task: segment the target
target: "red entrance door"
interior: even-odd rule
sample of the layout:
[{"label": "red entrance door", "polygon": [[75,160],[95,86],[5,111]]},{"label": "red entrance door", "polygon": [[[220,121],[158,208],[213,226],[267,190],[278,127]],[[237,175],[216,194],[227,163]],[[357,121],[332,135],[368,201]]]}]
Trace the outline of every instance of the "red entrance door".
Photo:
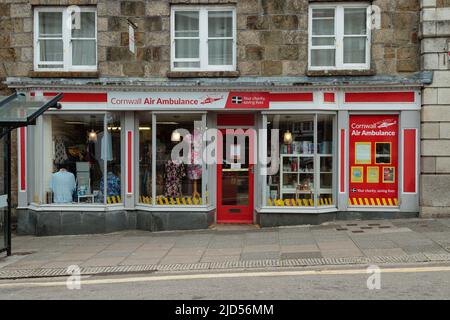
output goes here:
[{"label": "red entrance door", "polygon": [[253,202],[254,163],[253,158],[254,135],[253,130],[239,129],[221,129],[222,139],[218,139],[218,159],[223,161],[217,164],[217,223],[234,223],[249,224],[253,223]]}]

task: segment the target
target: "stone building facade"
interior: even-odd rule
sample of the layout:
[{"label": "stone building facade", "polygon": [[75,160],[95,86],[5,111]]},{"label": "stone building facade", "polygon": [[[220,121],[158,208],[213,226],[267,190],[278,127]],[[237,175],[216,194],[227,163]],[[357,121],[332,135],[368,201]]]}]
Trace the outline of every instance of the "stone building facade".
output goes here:
[{"label": "stone building facade", "polygon": [[[33,74],[33,26],[32,7],[39,5],[90,5],[97,6],[98,23],[98,74],[90,75],[97,77],[166,77],[170,69],[170,6],[176,4],[234,4],[237,9],[237,48],[238,70],[240,76],[301,76],[307,74],[308,38],[308,7],[311,1],[305,0],[197,0],[193,1],[181,0],[111,0],[3,0],[0,6],[0,60],[2,64],[0,71],[0,77],[13,76],[27,77],[41,75]],[[420,49],[418,36],[419,26],[419,0],[376,0],[371,3],[381,9],[381,29],[373,31],[372,44],[372,69],[364,74],[376,75],[393,75],[420,71],[419,56]],[[127,17],[137,24],[136,36],[137,54],[133,56],[128,50],[128,30]]]},{"label": "stone building facade", "polygon": [[450,181],[450,55],[450,0],[422,0],[421,7],[422,44],[421,49],[422,66],[424,70],[434,71],[434,80],[432,84],[424,88],[423,95],[422,126],[422,172],[421,187],[422,191],[421,208],[423,216],[436,216],[450,214],[450,193],[449,189]]}]

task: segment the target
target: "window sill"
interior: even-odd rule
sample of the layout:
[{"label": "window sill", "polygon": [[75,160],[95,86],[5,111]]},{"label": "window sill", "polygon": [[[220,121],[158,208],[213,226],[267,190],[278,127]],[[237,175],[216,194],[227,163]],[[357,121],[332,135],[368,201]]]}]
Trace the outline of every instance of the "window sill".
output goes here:
[{"label": "window sill", "polygon": [[168,72],[167,73],[167,77],[170,78],[214,78],[218,77],[227,78],[235,78],[240,76],[240,72],[238,71],[170,71]]},{"label": "window sill", "polygon": [[125,209],[123,204],[108,205],[100,204],[39,204],[33,203],[24,208],[36,211],[72,211],[76,212],[81,211],[94,211],[103,212],[121,210]]},{"label": "window sill", "polygon": [[371,69],[367,69],[369,70],[308,70],[307,72],[307,76],[325,77],[326,76],[372,76],[376,74],[375,70]]},{"label": "window sill", "polygon": [[162,210],[169,212],[175,211],[175,212],[179,211],[196,212],[201,212],[210,211],[214,209],[214,207],[210,205],[201,205],[193,206],[195,205],[187,206],[165,205],[155,205],[153,206],[148,204],[144,204],[138,203],[133,210],[151,211],[155,211],[158,212]]},{"label": "window sill", "polygon": [[257,212],[261,214],[278,214],[282,213],[293,214],[314,214],[333,213],[338,211],[338,209],[334,206],[327,206],[319,208],[293,207],[273,207],[265,206],[257,209]]},{"label": "window sill", "polygon": [[99,76],[99,72],[95,71],[31,71],[29,75],[32,78],[98,78]]}]

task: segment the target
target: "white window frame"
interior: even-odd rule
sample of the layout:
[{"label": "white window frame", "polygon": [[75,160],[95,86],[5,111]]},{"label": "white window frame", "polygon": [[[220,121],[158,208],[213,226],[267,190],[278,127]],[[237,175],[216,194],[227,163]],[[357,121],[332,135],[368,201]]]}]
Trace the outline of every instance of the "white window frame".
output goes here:
[{"label": "white window frame", "polygon": [[[370,69],[371,53],[371,28],[367,27],[366,42],[366,62],[361,64],[349,63],[344,63],[344,9],[353,8],[366,8],[367,20],[368,25],[371,20],[371,12],[370,5],[364,2],[360,3],[318,4],[310,5],[309,8],[308,31],[308,67],[310,71],[321,70],[366,70]],[[312,13],[314,9],[334,9],[335,13],[334,22],[335,20],[335,46],[312,46],[312,40],[313,36],[312,32],[313,18]],[[332,49],[335,48],[335,66],[311,66],[311,51],[314,49]]]},{"label": "white window frame", "polygon": [[[80,7],[81,12],[95,12],[95,36],[96,50],[95,65],[89,66],[81,66],[73,65],[72,53],[72,30],[67,27],[65,21],[68,21],[70,13],[67,6],[63,7],[38,7],[34,8],[34,70],[37,71],[89,71],[97,71],[98,59],[98,46],[97,23],[97,11],[95,7]],[[40,61],[40,52],[39,29],[39,12],[61,12],[63,21],[62,26],[63,54],[63,62],[56,62]],[[50,66],[53,65],[62,65],[64,66],[61,68],[56,68],[46,67],[44,68],[38,66],[42,65]],[[93,40],[93,38],[73,38],[73,39],[80,40],[86,39]]]},{"label": "white window frame", "polygon": [[[118,208],[122,208],[125,204],[125,162],[123,158],[125,138],[121,135],[120,147],[121,153],[121,173],[120,177],[121,185],[121,202],[114,204],[107,203],[107,194],[108,190],[107,179],[108,164],[109,160],[105,158],[100,160],[103,164],[102,178],[104,186],[103,199],[103,203],[76,203],[74,202],[65,204],[51,203],[44,203],[45,195],[45,191],[49,188],[44,182],[42,174],[45,172],[44,163],[46,160],[44,150],[44,131],[49,128],[45,128],[43,121],[44,117],[50,121],[56,116],[75,116],[81,116],[94,115],[103,117],[103,132],[106,132],[106,135],[110,135],[108,128],[109,124],[108,119],[109,114],[113,113],[118,115],[121,123],[121,127],[124,128],[125,118],[124,113],[120,111],[102,111],[96,110],[91,112],[70,110],[71,111],[49,111],[42,117],[40,117],[36,127],[36,134],[39,138],[40,142],[37,146],[33,146],[36,163],[28,163],[28,170],[34,177],[34,188],[37,195],[37,202],[33,200],[28,200],[28,205],[37,208],[44,208],[49,209],[73,211],[94,210],[100,210],[109,209],[114,210]],[[106,153],[106,145],[104,143],[102,152]],[[53,137],[53,124],[50,132]]]},{"label": "white window frame", "polygon": [[[231,6],[173,6],[171,9],[171,71],[236,71],[236,59],[237,27],[236,8]],[[208,13],[212,11],[231,11],[233,19],[233,47],[232,52],[233,54],[232,65],[209,65],[208,50]],[[199,52],[200,67],[186,68],[175,68],[175,62],[186,62],[199,61],[196,59],[175,59],[175,13],[179,11],[199,11],[199,41],[200,45]]]}]

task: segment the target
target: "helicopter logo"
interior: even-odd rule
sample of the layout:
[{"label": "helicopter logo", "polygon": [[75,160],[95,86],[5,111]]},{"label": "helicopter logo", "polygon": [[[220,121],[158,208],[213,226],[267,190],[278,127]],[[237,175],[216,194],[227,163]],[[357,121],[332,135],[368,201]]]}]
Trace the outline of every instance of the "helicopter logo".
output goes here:
[{"label": "helicopter logo", "polygon": [[200,104],[202,105],[211,104],[215,102],[223,100],[224,98],[223,96],[219,97],[212,97],[208,95],[208,96],[201,98],[201,100]]},{"label": "helicopter logo", "polygon": [[378,129],[385,128],[387,128],[393,126],[397,124],[397,122],[393,120],[383,120],[385,121],[381,121],[376,124]]}]

